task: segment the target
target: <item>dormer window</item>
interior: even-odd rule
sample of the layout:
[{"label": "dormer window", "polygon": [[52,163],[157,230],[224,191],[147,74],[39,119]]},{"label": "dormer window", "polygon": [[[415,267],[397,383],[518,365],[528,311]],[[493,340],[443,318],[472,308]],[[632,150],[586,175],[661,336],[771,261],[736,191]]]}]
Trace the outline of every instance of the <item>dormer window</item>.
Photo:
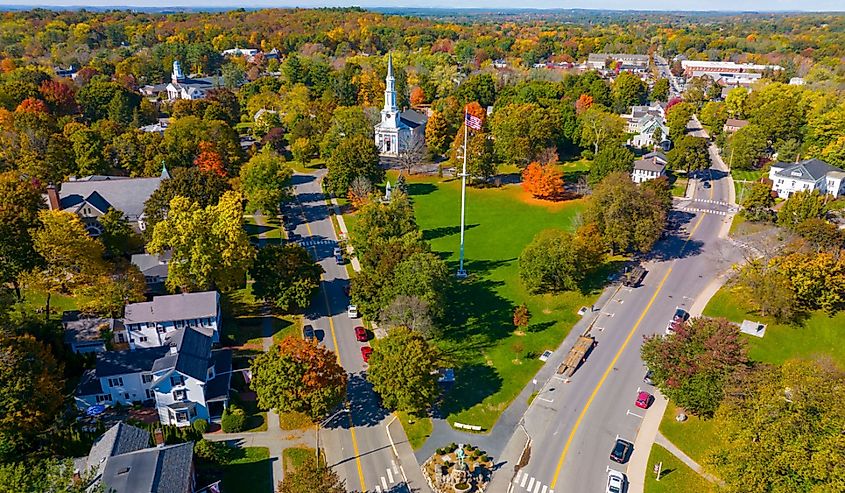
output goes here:
[{"label": "dormer window", "polygon": [[794,171],[790,172],[791,176],[795,176],[799,177],[803,175],[802,174],[800,170],[796,170]]}]

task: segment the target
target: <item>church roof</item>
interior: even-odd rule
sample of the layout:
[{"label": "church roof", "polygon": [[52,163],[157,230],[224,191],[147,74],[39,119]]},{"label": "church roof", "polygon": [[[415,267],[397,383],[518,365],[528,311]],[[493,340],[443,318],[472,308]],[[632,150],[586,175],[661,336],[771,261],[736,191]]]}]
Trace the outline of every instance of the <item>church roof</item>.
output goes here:
[{"label": "church roof", "polygon": [[410,109],[400,113],[400,117],[401,121],[410,127],[415,128],[426,123],[428,118],[426,114]]}]

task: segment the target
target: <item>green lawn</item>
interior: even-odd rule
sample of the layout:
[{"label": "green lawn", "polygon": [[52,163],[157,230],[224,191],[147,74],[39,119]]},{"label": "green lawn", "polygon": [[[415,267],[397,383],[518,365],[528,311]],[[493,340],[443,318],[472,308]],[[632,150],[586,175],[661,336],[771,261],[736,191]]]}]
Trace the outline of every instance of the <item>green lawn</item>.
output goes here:
[{"label": "green lawn", "polygon": [[[709,482],[683,463],[660,445],[654,444],[650,452],[644,488],[645,493],[685,493],[689,492],[706,493],[715,490]],[[658,462],[662,462],[661,480],[657,482],[654,467]]]},{"label": "green lawn", "polygon": [[774,364],[781,364],[786,360],[792,358],[812,358],[818,355],[829,356],[840,365],[845,365],[845,347],[842,343],[842,338],[845,333],[845,312],[841,312],[832,317],[821,311],[811,312],[798,323],[792,324],[778,323],[770,317],[763,317],[753,312],[741,294],[729,287],[723,287],[710,301],[704,311],[705,315],[713,317],[723,317],[740,324],[744,319],[762,322],[768,324],[764,338],[744,336],[749,346],[749,357],[754,360]]},{"label": "green lawn", "polygon": [[685,177],[679,177],[675,179],[675,180],[672,186],[672,195],[675,197],[682,197],[686,196],[686,191],[688,183],[688,179]]},{"label": "green lawn", "polygon": [[298,468],[302,466],[309,457],[314,457],[316,453],[315,448],[305,447],[290,447],[292,448],[287,448],[282,451],[283,468],[285,476],[286,475],[293,472]]},{"label": "green lawn", "polygon": [[763,170],[744,170],[732,169],[731,174],[734,180],[751,181],[758,181],[762,177],[767,175],[767,171]]},{"label": "green lawn", "polygon": [[[458,381],[444,400],[449,421],[481,426],[485,430],[492,428],[501,413],[543,364],[536,358],[545,350],[556,348],[578,319],[577,309],[594,301],[601,283],[597,282],[586,292],[568,292],[557,295],[530,295],[519,282],[517,259],[525,245],[540,231],[547,228],[575,229],[577,215],[583,208],[583,200],[547,204],[528,198],[518,185],[501,188],[467,189],[466,269],[471,273],[467,280],[454,283],[452,291],[447,294],[450,325],[445,327],[438,342],[445,356],[456,368]],[[439,183],[436,178],[411,177],[408,190],[414,201],[418,224],[435,252],[442,255],[452,270],[457,270],[458,262],[460,211],[460,184],[457,180]],[[525,301],[532,315],[531,324],[522,335],[514,334],[512,316],[514,308]]]},{"label": "green lawn", "polygon": [[414,417],[414,423],[410,423],[408,414],[403,412],[397,412],[398,417],[408,437],[409,442],[414,450],[420,449],[430,435],[433,429],[433,423],[431,418],[426,417],[424,418]]},{"label": "green lawn", "polygon": [[660,432],[674,444],[699,464],[703,464],[710,448],[716,441],[716,430],[712,419],[706,420],[687,414],[688,418],[683,422],[678,422],[675,418],[680,411],[674,404],[670,403],[662,419],[660,426]]},{"label": "green lawn", "polygon": [[[90,300],[82,296],[67,296],[59,294],[53,294],[50,298],[50,304],[51,318],[60,319],[63,311],[76,310]],[[42,314],[46,304],[47,292],[31,289],[24,289],[21,294],[23,299],[22,303],[27,310],[33,312],[38,311]]]},{"label": "green lawn", "polygon": [[287,164],[296,172],[301,173],[308,174],[312,173],[317,170],[325,167],[325,161],[321,158],[313,158],[309,163],[304,165],[298,162],[294,161],[289,161]]},{"label": "green lawn", "polygon": [[302,413],[294,412],[279,413],[279,418],[280,428],[283,430],[296,430],[305,429],[310,427],[314,427],[314,424],[308,416]]},{"label": "green lawn", "polygon": [[282,239],[288,236],[282,227],[279,219],[274,217],[265,217],[263,226],[258,224],[254,216],[250,215],[244,215],[244,228],[252,241],[258,241],[260,234],[265,233],[265,241],[272,243],[278,242]]},{"label": "green lawn", "polygon": [[272,475],[272,467],[269,455],[269,449],[265,447],[245,447],[243,456],[222,467],[222,486],[221,490],[227,493],[244,493],[267,492],[275,491]]},{"label": "green lawn", "polygon": [[[263,318],[260,313],[262,303],[253,296],[250,283],[246,287],[223,295],[221,301],[224,319],[222,333],[223,338],[226,343],[239,346],[244,345],[261,346],[263,334]],[[272,333],[274,340],[279,340],[288,335],[296,335],[300,334],[301,317],[297,315],[284,315],[274,314],[272,322]]]}]

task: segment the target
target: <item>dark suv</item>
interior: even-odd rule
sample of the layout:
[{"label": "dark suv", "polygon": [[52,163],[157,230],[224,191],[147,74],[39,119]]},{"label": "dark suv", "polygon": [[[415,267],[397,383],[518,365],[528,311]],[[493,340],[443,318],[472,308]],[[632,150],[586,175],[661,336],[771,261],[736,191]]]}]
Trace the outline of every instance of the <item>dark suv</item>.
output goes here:
[{"label": "dark suv", "polygon": [[615,444],[612,450],[610,455],[610,459],[616,462],[620,463],[624,463],[628,461],[631,452],[633,448],[633,444],[627,441],[617,437]]}]

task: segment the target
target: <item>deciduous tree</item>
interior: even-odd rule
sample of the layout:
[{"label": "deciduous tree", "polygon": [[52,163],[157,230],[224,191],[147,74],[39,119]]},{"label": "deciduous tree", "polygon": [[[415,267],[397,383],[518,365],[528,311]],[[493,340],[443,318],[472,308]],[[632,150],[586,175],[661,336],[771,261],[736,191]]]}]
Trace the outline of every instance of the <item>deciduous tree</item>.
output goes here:
[{"label": "deciduous tree", "polygon": [[359,176],[365,177],[372,183],[381,183],[385,177],[385,172],[380,163],[378,151],[372,139],[361,135],[346,138],[334,149],[327,162],[328,172],[325,179],[326,190],[338,196],[345,196],[353,180]]},{"label": "deciduous tree", "polygon": [[414,414],[424,413],[433,404],[438,394],[436,370],[438,361],[438,350],[420,334],[404,327],[395,327],[389,331],[388,336],[373,342],[373,352],[369,360],[368,380],[373,386],[373,390],[380,396],[385,407]]},{"label": "deciduous tree", "polygon": [[728,159],[731,168],[740,169],[751,169],[757,166],[767,147],[766,135],[762,129],[753,123],[745,126],[736,131],[728,140],[727,152],[723,154],[730,159]]},{"label": "deciduous tree", "polygon": [[603,147],[596,155],[590,165],[590,170],[588,180],[589,184],[593,186],[599,182],[607,175],[616,172],[622,172],[631,173],[635,157],[633,153],[624,146],[611,146]]},{"label": "deciduous tree", "polygon": [[559,198],[564,190],[563,172],[553,163],[543,165],[538,162],[534,162],[525,167],[522,173],[522,185],[524,190],[533,196],[540,199],[553,200]]},{"label": "deciduous tree", "polygon": [[308,455],[302,463],[298,465],[293,471],[287,471],[283,479],[278,486],[278,493],[345,493],[346,489],[343,482],[337,473],[310,455]]},{"label": "deciduous tree", "polygon": [[230,187],[227,181],[222,176],[202,172],[196,167],[185,168],[181,167],[171,171],[171,178],[162,180],[160,185],[145,203],[144,212],[146,228],[145,232],[149,237],[157,223],[164,219],[170,206],[171,200],[176,197],[184,197],[195,202],[202,208],[217,204],[220,198]]},{"label": "deciduous tree", "polygon": [[21,273],[33,268],[37,262],[38,257],[33,247],[33,231],[40,225],[37,212],[45,206],[39,189],[33,182],[17,172],[10,171],[0,174],[0,282],[14,285],[20,298],[18,277]]},{"label": "deciduous tree", "polygon": [[605,251],[602,241],[593,228],[583,229],[581,236],[555,229],[547,229],[537,234],[519,256],[519,271],[521,280],[531,292],[553,292],[579,289],[581,282],[603,262]]},{"label": "deciduous tree", "polygon": [[826,197],[822,195],[816,190],[793,192],[778,212],[778,224],[789,228],[793,228],[805,220],[813,218],[821,218],[827,213]]},{"label": "deciduous tree", "polygon": [[773,219],[773,213],[771,210],[775,203],[771,187],[768,185],[760,182],[756,182],[746,187],[745,196],[742,203],[744,210],[744,214],[747,219],[753,221],[767,221]]},{"label": "deciduous tree", "polygon": [[283,161],[285,160],[269,147],[265,147],[242,166],[240,171],[241,185],[247,201],[247,211],[254,211],[260,210],[270,214],[278,214],[281,206],[281,202],[290,197],[290,187],[293,170]]},{"label": "deciduous tree", "polygon": [[710,166],[710,163],[706,139],[703,137],[698,137],[690,135],[684,135],[676,141],[672,150],[670,150],[667,156],[670,166],[676,170],[683,170],[687,172],[695,171],[705,169]]},{"label": "deciduous tree", "polygon": [[323,269],[315,263],[305,248],[296,244],[287,244],[279,246],[272,245],[259,249],[249,275],[255,280],[252,288],[255,296],[272,303],[277,307],[288,313],[294,312],[306,308],[319,288],[320,280]]},{"label": "deciduous tree", "polygon": [[622,142],[625,136],[624,132],[625,126],[625,122],[619,116],[600,109],[596,107],[592,107],[584,112],[579,118],[580,128],[581,126],[580,142],[582,146],[592,146],[594,154],[598,153],[600,148],[611,144]]}]

